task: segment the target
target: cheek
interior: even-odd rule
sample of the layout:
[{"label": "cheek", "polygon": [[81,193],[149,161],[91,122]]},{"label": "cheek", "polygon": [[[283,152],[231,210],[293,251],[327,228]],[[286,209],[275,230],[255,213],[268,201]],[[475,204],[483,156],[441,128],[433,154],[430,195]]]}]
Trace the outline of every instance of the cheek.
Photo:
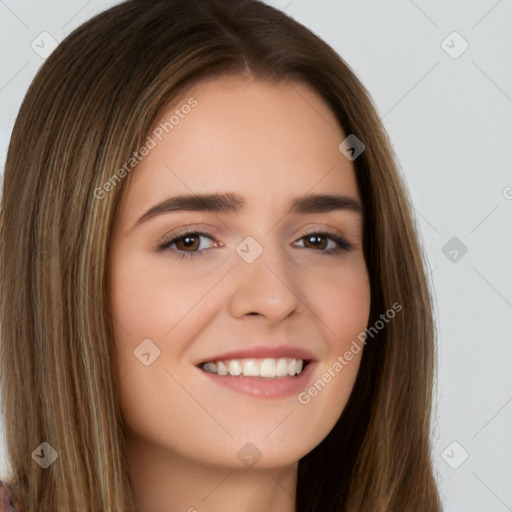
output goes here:
[{"label": "cheek", "polygon": [[311,448],[315,446],[330,432],[343,411],[352,391],[359,369],[364,346],[358,337],[367,327],[369,318],[371,293],[369,279],[365,264],[361,257],[336,272],[330,271],[329,276],[317,274],[302,281],[302,288],[307,291],[307,305],[311,310],[317,328],[325,342],[325,355],[317,366],[312,382],[297,398],[297,417],[303,415],[301,435],[312,442]]},{"label": "cheek", "polygon": [[330,272],[329,276],[316,276],[304,285],[308,291],[309,306],[317,317],[321,320],[318,324],[322,331],[331,351],[345,351],[348,347],[367,326],[370,312],[370,300],[371,296],[369,279],[366,267],[362,258],[357,258],[349,265],[342,267],[336,272]]},{"label": "cheek", "polygon": [[113,269],[111,276],[111,296],[114,325],[114,342],[116,354],[116,368],[120,391],[119,397],[122,414],[129,431],[143,437],[148,435],[158,442],[165,443],[169,436],[182,439],[187,429],[173,429],[177,418],[182,417],[185,424],[196,424],[201,417],[190,398],[179,384],[183,380],[178,376],[174,379],[174,374],[187,342],[186,328],[190,327],[191,311],[207,284],[187,283],[170,275],[159,265],[145,265],[134,256],[127,256],[118,259],[119,265]]},{"label": "cheek", "polygon": [[112,272],[112,309],[117,331],[120,333],[116,338],[120,350],[125,350],[124,341],[128,338],[139,343],[146,338],[165,341],[171,334],[175,326],[191,313],[200,299],[215,282],[215,275],[203,273],[195,273],[192,279],[183,272],[169,271],[170,266],[163,257],[161,262],[149,264],[140,257],[132,256],[118,258],[119,264]]},{"label": "cheek", "polygon": [[155,414],[159,422],[172,421],[175,414],[182,415],[184,410],[198,415],[183,389],[173,377],[187,347],[194,338],[196,331],[209,317],[208,302],[201,299],[219,278],[211,272],[207,274],[195,272],[193,280],[183,272],[169,271],[169,266],[166,262],[148,265],[146,261],[135,255],[119,250],[116,266],[112,265],[111,280],[111,299],[114,328],[114,343],[116,351],[116,369],[121,391],[120,402],[126,421],[131,428],[140,432],[150,431],[155,427]]}]

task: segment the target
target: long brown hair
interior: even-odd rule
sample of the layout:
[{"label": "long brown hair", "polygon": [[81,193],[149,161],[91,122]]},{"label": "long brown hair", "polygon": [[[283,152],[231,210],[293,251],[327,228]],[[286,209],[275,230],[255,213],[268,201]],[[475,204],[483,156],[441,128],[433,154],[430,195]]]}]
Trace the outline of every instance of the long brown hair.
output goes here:
[{"label": "long brown hair", "polygon": [[[119,381],[114,370],[113,323],[109,301],[108,268],[110,241],[116,210],[129,179],[121,179],[99,199],[97,192],[130,158],[143,143],[162,110],[194,84],[223,75],[247,75],[272,82],[309,83],[333,110],[345,135],[354,134],[367,148],[353,163],[365,210],[364,249],[371,285],[371,326],[396,302],[404,309],[373,336],[365,347],[355,386],[341,417],[326,439],[299,462],[296,508],[298,512],[338,511],[355,512],[439,512],[441,508],[431,463],[430,424],[435,363],[435,330],[424,255],[421,251],[411,205],[386,134],[367,91],[336,52],[305,27],[274,8],[255,0],[129,0],[105,11],[78,28],[57,47],[38,72],[27,93],[14,127],[6,161],[1,208],[1,381],[11,488],[15,501],[22,511],[133,511],[123,440],[123,420],[118,403]],[[58,460],[43,470],[30,455],[44,441],[58,452]]]}]

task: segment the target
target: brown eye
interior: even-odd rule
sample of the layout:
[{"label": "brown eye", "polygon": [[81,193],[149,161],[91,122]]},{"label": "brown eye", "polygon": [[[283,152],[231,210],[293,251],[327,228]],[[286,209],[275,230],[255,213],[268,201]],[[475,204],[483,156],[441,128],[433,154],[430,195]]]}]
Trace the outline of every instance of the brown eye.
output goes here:
[{"label": "brown eye", "polygon": [[311,248],[324,249],[327,245],[326,237],[322,236],[323,235],[311,234],[313,235],[308,235],[304,238],[306,247],[308,243],[312,244]]},{"label": "brown eye", "polygon": [[189,234],[177,239],[176,243],[176,248],[179,250],[190,251],[188,250],[195,251],[199,246],[199,238],[201,237],[191,235]]},{"label": "brown eye", "polygon": [[[157,251],[162,252],[166,251],[174,253],[176,256],[185,258],[203,255],[205,247],[199,248],[204,242],[202,244],[202,239],[208,239],[212,242],[209,247],[215,245],[213,237],[209,233],[202,232],[184,231],[186,232],[175,233],[166,237],[160,241],[156,249]],[[207,244],[206,248],[209,248]]]},{"label": "brown eye", "polygon": [[[352,250],[353,246],[336,232],[321,231],[323,232],[316,232],[310,233],[302,237],[300,240],[304,240],[304,247],[307,249],[317,250],[317,252],[327,254],[327,255],[332,254],[333,255]],[[328,247],[330,242],[332,247]]]}]

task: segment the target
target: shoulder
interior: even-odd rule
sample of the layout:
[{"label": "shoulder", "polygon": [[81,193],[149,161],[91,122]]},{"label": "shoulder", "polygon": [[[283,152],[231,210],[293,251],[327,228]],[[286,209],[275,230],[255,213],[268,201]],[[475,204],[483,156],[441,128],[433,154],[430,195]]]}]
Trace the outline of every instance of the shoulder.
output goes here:
[{"label": "shoulder", "polygon": [[10,498],[9,487],[6,481],[0,479],[0,512],[16,512],[16,511]]}]

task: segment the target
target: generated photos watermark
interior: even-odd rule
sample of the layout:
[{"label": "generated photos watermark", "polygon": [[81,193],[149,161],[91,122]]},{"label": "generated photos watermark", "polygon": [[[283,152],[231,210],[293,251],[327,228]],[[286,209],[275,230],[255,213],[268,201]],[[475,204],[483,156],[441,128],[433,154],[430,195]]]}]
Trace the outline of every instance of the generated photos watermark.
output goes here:
[{"label": "generated photos watermark", "polygon": [[117,184],[125,177],[157,146],[158,142],[162,141],[165,134],[168,134],[190,113],[193,108],[197,106],[198,102],[195,98],[191,97],[179,108],[175,109],[173,113],[168,120],[160,123],[147,138],[144,144],[136,151],[132,155],[124,165],[117,170],[102,186],[94,189],[94,197],[97,199],[104,199],[107,193],[114,189]]},{"label": "generated photos watermark", "polygon": [[358,341],[365,345],[367,344],[367,338],[369,334],[373,338],[379,331],[383,329],[386,324],[395,317],[396,313],[404,309],[400,303],[396,302],[386,312],[380,315],[380,319],[375,322],[373,326],[368,327],[357,336],[357,340],[353,340],[349,349],[342,355],[338,355],[335,362],[305,391],[299,393],[298,398],[299,403],[306,405],[310,403],[311,399],[319,394],[333,378],[337,376],[362,349],[362,347],[356,342]]}]

